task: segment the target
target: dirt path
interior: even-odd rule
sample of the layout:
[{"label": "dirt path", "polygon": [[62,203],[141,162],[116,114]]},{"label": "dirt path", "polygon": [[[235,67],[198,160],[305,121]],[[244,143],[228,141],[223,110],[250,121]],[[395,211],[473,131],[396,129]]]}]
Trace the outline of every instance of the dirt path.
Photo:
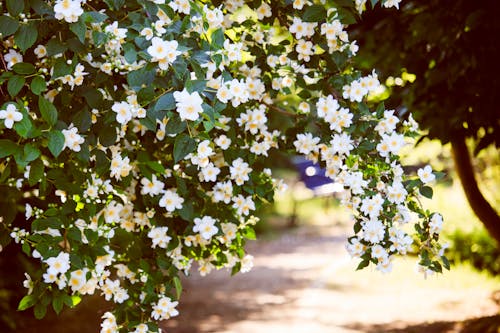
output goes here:
[{"label": "dirt path", "polygon": [[425,280],[413,272],[414,261],[410,259],[397,263],[395,271],[387,275],[372,271],[353,272],[357,263],[350,260],[344,249],[345,235],[342,230],[329,227],[305,227],[284,234],[275,240],[255,242],[248,247],[250,253],[255,256],[255,267],[251,272],[231,277],[227,271],[214,272],[203,279],[195,274],[186,283],[180,307],[181,315],[166,322],[163,328],[169,333],[194,333],[199,332],[238,333],[273,332],[300,333],[407,332],[465,332],[457,322],[470,318],[498,315],[498,307],[491,298],[492,291],[500,286],[482,285],[476,281],[463,281],[457,272]]}]

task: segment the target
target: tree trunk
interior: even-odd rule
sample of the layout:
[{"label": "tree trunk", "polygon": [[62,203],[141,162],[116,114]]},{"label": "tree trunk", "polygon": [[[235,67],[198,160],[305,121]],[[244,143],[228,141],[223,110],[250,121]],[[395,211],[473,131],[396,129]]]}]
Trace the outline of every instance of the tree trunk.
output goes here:
[{"label": "tree trunk", "polygon": [[451,142],[454,163],[464,191],[470,206],[475,214],[481,221],[484,225],[489,233],[497,242],[500,246],[500,218],[494,208],[490,205],[481,192],[477,184],[468,149],[465,142],[465,138],[462,136],[453,139]]}]

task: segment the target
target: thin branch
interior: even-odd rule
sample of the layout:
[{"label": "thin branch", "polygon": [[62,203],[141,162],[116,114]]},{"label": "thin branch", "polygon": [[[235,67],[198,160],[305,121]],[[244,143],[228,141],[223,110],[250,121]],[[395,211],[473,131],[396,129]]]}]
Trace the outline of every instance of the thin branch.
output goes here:
[{"label": "thin branch", "polygon": [[261,103],[265,105],[268,107],[268,108],[279,113],[296,118],[297,116],[298,118],[298,114],[295,114],[287,111],[277,106],[263,102]]}]

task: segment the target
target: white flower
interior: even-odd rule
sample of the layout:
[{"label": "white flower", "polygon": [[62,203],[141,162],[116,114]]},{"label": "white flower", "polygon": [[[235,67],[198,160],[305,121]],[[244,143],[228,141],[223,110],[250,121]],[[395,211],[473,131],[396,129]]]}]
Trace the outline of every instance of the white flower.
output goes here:
[{"label": "white flower", "polygon": [[60,273],[64,274],[70,267],[70,261],[69,254],[65,252],[60,252],[57,257],[51,257],[44,261],[46,262],[49,266],[47,270],[47,273],[56,275]]},{"label": "white flower", "polygon": [[78,153],[81,149],[80,145],[84,142],[84,138],[80,135],[78,133],[78,128],[74,127],[71,124],[69,129],[63,129],[62,132],[65,138],[64,148],[68,147],[70,149]]},{"label": "white flower", "polygon": [[178,305],[178,301],[173,301],[168,297],[161,297],[155,305],[153,305],[153,312],[151,313],[151,317],[156,320],[162,320],[170,318],[171,317],[176,316],[180,313],[174,308]]},{"label": "white flower", "polygon": [[431,217],[429,224],[429,231],[431,235],[434,234],[439,234],[441,231],[443,227],[443,216],[438,213],[434,213]]},{"label": "white flower", "polygon": [[69,23],[77,22],[79,17],[79,16],[83,14],[83,10],[81,7],[81,0],[57,0],[54,9],[56,19],[62,20],[63,19]]},{"label": "white flower", "polygon": [[194,92],[190,94],[185,88],[181,91],[176,91],[173,95],[176,102],[177,112],[179,113],[181,120],[190,120],[194,121],[199,118],[199,114],[203,112],[202,105],[203,101],[198,92]]},{"label": "white flower", "polygon": [[395,8],[399,9],[399,2],[400,4],[401,0],[386,0],[383,4],[384,7],[386,8],[397,7]]},{"label": "white flower", "polygon": [[382,240],[383,240],[385,233],[385,229],[384,225],[380,221],[372,219],[372,220],[367,221],[363,227],[363,239],[370,242],[374,244],[378,243]]},{"label": "white flower", "polygon": [[244,160],[240,157],[233,161],[233,162],[231,166],[230,167],[230,175],[231,179],[235,180],[236,184],[239,185],[243,185],[244,182],[249,180],[249,175],[252,170],[249,166],[249,164],[243,161]]},{"label": "white flower", "polygon": [[124,125],[128,123],[132,118],[133,116],[132,109],[131,105],[126,102],[115,102],[112,107],[112,110],[117,114],[116,117],[116,121],[121,124]]},{"label": "white flower", "polygon": [[14,65],[18,63],[23,62],[23,56],[19,53],[12,49],[10,49],[8,53],[4,55],[4,59],[7,63],[7,69],[11,69]]},{"label": "white flower", "polygon": [[152,239],[152,247],[154,248],[157,246],[161,248],[166,248],[171,239],[171,237],[167,235],[168,227],[153,227],[148,233],[148,237]]},{"label": "white flower", "polygon": [[171,190],[166,190],[164,193],[163,197],[160,199],[159,204],[160,207],[164,207],[168,212],[172,212],[177,209],[182,209],[182,205],[184,201],[184,198],[180,197],[177,193]]},{"label": "white flower", "polygon": [[46,56],[47,55],[47,51],[45,47],[46,46],[41,45],[37,45],[37,46],[34,50],[34,52],[37,57],[38,58],[42,58]]},{"label": "white flower", "polygon": [[425,184],[432,182],[435,180],[435,176],[432,172],[432,168],[430,165],[426,165],[424,168],[420,168],[417,170],[417,174],[421,181]]},{"label": "white flower", "polygon": [[252,255],[246,254],[241,261],[241,273],[246,273],[250,271],[253,267],[253,261],[254,257]]},{"label": "white flower", "polygon": [[5,110],[0,110],[0,119],[4,119],[4,124],[6,128],[12,128],[15,122],[21,121],[23,119],[23,115],[20,111],[19,113],[18,110],[14,104],[8,104]]},{"label": "white flower", "polygon": [[215,144],[221,148],[223,150],[224,150],[228,149],[231,143],[231,139],[226,136],[226,135],[223,134],[214,140]]},{"label": "white flower", "polygon": [[218,232],[218,228],[215,225],[216,220],[209,216],[205,216],[202,218],[195,218],[194,221],[195,224],[192,231],[197,232],[205,239],[210,240],[212,236],[216,234]]},{"label": "white flower", "polygon": [[165,41],[158,37],[153,37],[151,41],[152,41],[152,46],[148,47],[147,51],[152,57],[152,61],[157,61],[160,68],[164,70],[168,69],[168,66],[173,63],[181,52],[177,50],[178,46],[178,42],[174,40],[172,41]]},{"label": "white flower", "polygon": [[152,175],[152,179],[150,180],[144,176],[141,180],[141,186],[142,184],[141,193],[143,195],[148,195],[153,196],[158,195],[162,192],[164,187],[164,183],[158,180],[157,179],[156,175]]}]

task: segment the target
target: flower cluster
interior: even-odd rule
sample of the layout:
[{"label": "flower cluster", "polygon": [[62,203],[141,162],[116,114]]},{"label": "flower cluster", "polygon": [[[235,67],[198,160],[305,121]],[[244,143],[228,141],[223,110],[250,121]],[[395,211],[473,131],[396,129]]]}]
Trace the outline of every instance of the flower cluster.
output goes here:
[{"label": "flower cluster", "polygon": [[[6,6],[0,4],[3,66],[0,78],[2,92],[0,111],[0,185],[8,192],[5,198],[24,198],[25,207],[0,217],[0,231],[10,235],[26,254],[39,260],[39,269],[25,281],[31,292],[21,301],[20,310],[35,305],[35,314],[40,317],[49,303],[58,313],[64,305],[73,306],[82,295],[98,294],[118,306],[103,316],[102,332],[145,332],[158,330],[157,321],[178,315],[176,308],[182,288],[179,275],[197,272],[203,276],[218,268],[247,272],[252,268],[252,256],[244,252],[245,241],[254,239],[255,211],[264,203],[272,202],[274,192],[284,186],[271,173],[275,149],[302,155],[326,168],[327,175],[345,186],[344,204],[354,211],[354,233],[346,247],[353,256],[361,259],[360,268],[372,263],[383,272],[390,270],[394,256],[416,250],[425,270],[439,271],[446,262],[438,241],[443,218],[420,207],[419,196],[432,197],[430,185],[439,175],[426,166],[413,175],[405,175],[398,152],[418,133],[412,117],[401,121],[397,113],[371,101],[381,88],[376,72],[363,76],[349,60],[359,46],[347,36],[348,19],[365,7],[364,1],[354,1],[351,6],[337,6],[335,2],[287,1],[244,1],[130,0],[116,1],[68,0],[24,2],[25,7],[8,0]],[[0,214],[12,210],[12,201],[0,201]],[[385,0],[383,6],[397,6],[399,1]],[[418,233],[409,235],[407,225],[413,224]],[[8,245],[1,237],[0,249]]]}]

